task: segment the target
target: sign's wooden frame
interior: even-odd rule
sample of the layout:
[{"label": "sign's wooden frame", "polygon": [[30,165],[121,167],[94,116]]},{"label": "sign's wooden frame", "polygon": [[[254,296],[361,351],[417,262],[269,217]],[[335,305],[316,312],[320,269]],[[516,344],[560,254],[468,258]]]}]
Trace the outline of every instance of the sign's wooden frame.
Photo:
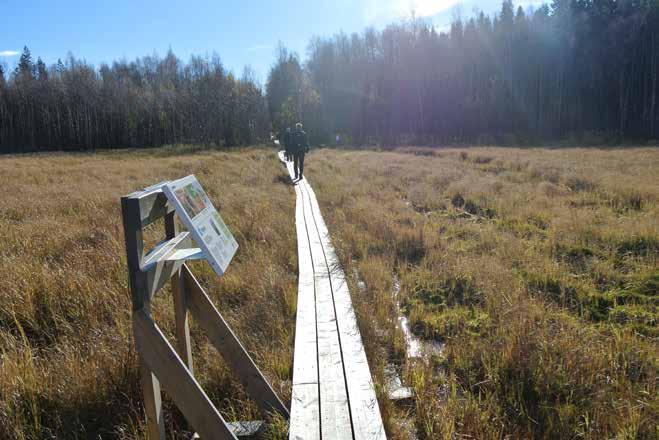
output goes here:
[{"label": "sign's wooden frame", "polygon": [[[264,414],[277,413],[288,420],[289,412],[185,263],[186,260],[203,258],[203,254],[194,246],[191,236],[188,232],[178,232],[175,220],[175,211],[158,184],[122,197],[121,201],[132,306],[133,331],[139,359],[148,433],[150,439],[166,439],[160,388],[161,383],[188,421],[203,439],[236,439],[236,425],[226,422],[194,377],[189,327],[189,313],[193,316],[245,388]],[[174,303],[176,348],[172,346],[151,317],[151,300],[170,279]],[[164,217],[166,239],[145,255],[143,237],[143,229]]]}]

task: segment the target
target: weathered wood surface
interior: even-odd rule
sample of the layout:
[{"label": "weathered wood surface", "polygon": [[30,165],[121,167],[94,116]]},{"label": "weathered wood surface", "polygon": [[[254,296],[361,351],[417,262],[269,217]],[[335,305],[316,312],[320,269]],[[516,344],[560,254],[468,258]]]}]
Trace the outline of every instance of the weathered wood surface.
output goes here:
[{"label": "weathered wood surface", "polygon": [[145,256],[143,261],[141,270],[144,274],[146,282],[146,291],[148,295],[149,302],[157,292],[178,273],[185,260],[181,259],[170,259],[169,257],[178,251],[193,248],[193,243],[191,235],[187,231],[179,234],[173,238],[160,244]]},{"label": "weathered wood surface", "polygon": [[[234,435],[240,438],[255,438],[262,433],[265,428],[265,421],[243,421],[231,422],[227,423],[228,428],[234,433]],[[191,438],[191,440],[202,440],[198,433],[194,433]]]},{"label": "weathered wood surface", "polygon": [[317,334],[315,300],[314,275],[307,230],[305,223],[303,207],[299,196],[296,203],[296,224],[299,262],[298,295],[296,323],[296,334],[294,350],[295,355],[294,364],[291,406],[290,438],[298,440],[313,439],[320,439],[320,419],[319,396]]},{"label": "weathered wood surface", "polygon": [[143,311],[134,311],[133,316],[133,327],[136,345],[145,364],[158,378],[186,418],[195,428],[202,438],[217,439],[235,439],[235,436],[203,390],[196,381],[174,349],[150,317]]},{"label": "weathered wood surface", "polygon": [[148,368],[142,356],[139,356],[140,368],[140,372],[146,419],[148,439],[158,439],[165,438],[165,430],[160,383],[153,372]]},{"label": "weathered wood surface", "polygon": [[[227,424],[194,378],[189,323],[189,315],[193,314],[212,342],[241,381],[247,392],[266,414],[275,411],[288,420],[288,411],[184,263],[185,261],[203,256],[199,249],[191,247],[193,242],[189,232],[178,233],[174,211],[158,185],[133,193],[121,199],[130,287],[133,304],[133,331],[140,360],[140,367],[147,422],[148,438],[165,440],[165,434],[160,385],[162,383],[186,418],[205,439],[233,439],[237,436],[253,436],[262,431],[264,422],[260,421],[239,422]],[[150,317],[151,298],[171,279],[176,325],[176,351]],[[143,236],[143,228],[162,218],[164,219],[166,239],[145,255]]]},{"label": "weathered wood surface", "polygon": [[[298,243],[299,281],[290,430],[290,439],[314,438],[331,439],[386,439],[385,432],[367,360],[345,276],[334,251],[314,193],[304,177],[296,185],[296,223]],[[291,163],[285,163],[292,178],[294,174]]]},{"label": "weathered wood surface", "polygon": [[331,244],[328,230],[320,213],[320,209],[312,188],[304,180],[303,187],[307,193],[312,210],[314,219],[326,259],[327,269],[331,282],[336,313],[338,331],[340,336],[343,355],[346,383],[349,394],[353,428],[356,438],[380,439],[385,437],[384,428],[366,355],[359,330],[346,279],[335,252]]},{"label": "weathered wood surface", "polygon": [[[190,374],[194,375],[192,354],[187,305],[187,296],[180,269],[180,268],[171,276],[171,286],[175,318],[176,349],[179,355],[189,370]],[[175,238],[178,234],[178,228],[175,219],[175,212],[165,215],[165,226],[166,238],[171,239]]]}]

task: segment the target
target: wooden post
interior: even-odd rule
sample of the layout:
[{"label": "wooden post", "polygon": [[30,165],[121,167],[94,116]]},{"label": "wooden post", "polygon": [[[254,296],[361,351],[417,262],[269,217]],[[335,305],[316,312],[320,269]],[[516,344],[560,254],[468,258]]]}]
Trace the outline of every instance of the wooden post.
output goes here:
[{"label": "wooden post", "polygon": [[141,379],[148,438],[151,439],[165,439],[165,430],[162,406],[160,384],[158,380],[151,370],[147,366],[141,354],[139,357]]},{"label": "wooden post", "polygon": [[[181,269],[179,268],[174,274],[171,279],[171,285],[175,317],[176,348],[179,355],[190,372],[193,375],[193,369],[191,345],[189,325],[186,287],[181,276]],[[178,234],[178,229],[175,220],[175,213],[171,212],[165,216],[165,230],[167,239],[173,239]]]},{"label": "wooden post", "polygon": [[[146,278],[140,268],[143,252],[142,224],[140,211],[139,200],[125,197],[121,199],[123,216],[123,222],[127,256],[127,262],[129,273],[129,281],[134,311],[140,309],[150,316],[150,301],[145,297],[144,292],[146,285]],[[147,428],[147,432],[150,439],[165,439],[165,430],[162,406],[160,384],[156,377],[146,365],[141,354],[139,358],[141,379]]]}]

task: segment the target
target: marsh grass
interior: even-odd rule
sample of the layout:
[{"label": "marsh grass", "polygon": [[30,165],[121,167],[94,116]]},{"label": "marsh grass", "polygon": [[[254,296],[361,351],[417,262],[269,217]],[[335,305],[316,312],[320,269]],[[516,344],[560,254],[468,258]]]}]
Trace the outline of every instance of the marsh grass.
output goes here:
[{"label": "marsh grass", "polygon": [[[0,262],[3,268],[0,286],[0,438],[15,439],[66,438],[145,438],[137,362],[130,327],[130,306],[120,207],[120,196],[160,181],[195,173],[241,245],[227,273],[219,280],[206,264],[194,264],[193,270],[284,401],[289,399],[296,295],[296,253],[294,224],[291,220],[295,199],[290,187],[282,183],[283,171],[271,150],[247,149],[229,153],[212,152],[184,147],[169,148],[97,154],[48,154],[0,158]],[[247,420],[261,417],[223,361],[192,321],[194,370],[208,394],[229,420]],[[173,306],[168,288],[155,301],[154,315],[157,322],[170,337],[173,329]],[[177,437],[189,429],[165,393],[166,425]],[[163,237],[162,222],[147,230],[147,242],[152,244]],[[267,437],[276,438],[282,435],[281,423],[272,423]]]},{"label": "marsh grass", "polygon": [[[659,156],[656,149],[432,149],[411,147],[389,152],[317,150],[308,157],[308,173],[348,280],[389,439],[410,439],[410,422],[420,438],[656,438],[659,407],[657,396],[657,287]],[[84,154],[51,154],[0,158],[0,264],[0,438],[145,438],[136,356],[130,329],[130,308],[119,201],[122,195],[155,182],[195,173],[242,246],[224,277],[218,279],[207,265],[195,262],[193,270],[280,395],[289,402],[297,290],[293,192],[273,150],[253,148],[224,153],[179,145],[160,149]],[[195,373],[228,420],[257,418],[257,410],[193,321],[192,332]],[[399,300],[417,335],[444,343],[443,353],[414,361],[405,359],[405,340],[397,325],[399,312],[393,293],[400,286]],[[393,364],[418,396],[411,405],[395,405],[386,398],[385,370]],[[166,289],[155,302],[155,319],[170,337],[174,326],[171,299]],[[177,439],[191,429],[166,397],[166,424]],[[286,424],[277,418],[269,423],[265,438],[286,438]],[[150,245],[161,238],[161,223],[146,233]]]},{"label": "marsh grass", "polygon": [[[521,149],[481,148],[436,150],[410,147],[386,152],[320,150],[307,159],[308,176],[315,189],[343,266],[366,284],[364,290],[351,289],[375,381],[382,380],[381,368],[392,361],[400,367],[418,395],[411,413],[420,438],[657,438],[659,413],[656,384],[658,367],[657,331],[659,230],[657,225],[659,189],[659,152],[653,148],[607,149]],[[418,335],[445,343],[443,354],[419,361],[406,361],[392,294],[392,276],[399,278],[401,307]],[[409,416],[410,408],[398,408],[381,399],[391,438],[406,438],[398,422]]]}]

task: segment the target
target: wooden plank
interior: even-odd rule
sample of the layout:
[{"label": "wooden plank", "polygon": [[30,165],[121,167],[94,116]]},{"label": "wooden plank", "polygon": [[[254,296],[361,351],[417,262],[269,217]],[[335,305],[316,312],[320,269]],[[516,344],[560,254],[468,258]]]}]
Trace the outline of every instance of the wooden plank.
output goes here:
[{"label": "wooden plank", "polygon": [[174,207],[169,202],[160,187],[168,181],[164,181],[143,190],[134,192],[124,197],[137,200],[139,207],[139,216],[140,220],[139,224],[142,229],[168,214],[175,211]]},{"label": "wooden plank", "polygon": [[318,383],[317,355],[317,341],[315,299],[313,268],[308,238],[304,221],[302,202],[296,203],[296,223],[298,247],[298,295],[296,311],[296,330],[295,339],[293,383]]},{"label": "wooden plank", "polygon": [[313,268],[303,212],[302,199],[298,196],[296,200],[296,226],[298,249],[298,291],[293,369],[293,379],[291,409],[290,434],[289,439],[320,439],[320,418],[316,321],[315,298]]},{"label": "wooden plank", "polygon": [[[319,408],[318,391],[318,383],[311,383],[309,384],[298,384],[293,386],[291,401],[291,414],[289,434],[289,440],[313,440],[320,439],[320,419],[317,413]],[[310,418],[309,414],[317,414]]]},{"label": "wooden plank", "polygon": [[[159,218],[165,215],[173,215],[173,210],[154,208],[154,206],[163,206],[162,202],[157,202],[157,192],[152,191],[148,192],[141,191],[121,198],[125,242],[130,285],[134,311],[147,307],[154,293],[168,280],[172,270],[176,270],[180,263],[172,262],[163,262],[163,266],[157,268],[149,273],[145,273],[142,269],[145,263],[150,270],[156,257],[167,250],[167,241],[163,242],[147,255],[145,261],[143,243],[143,229],[145,219],[151,221],[149,216],[158,214]],[[177,243],[177,249],[187,246],[191,247],[192,241],[188,239]],[[143,213],[144,209],[150,209],[149,213]]]},{"label": "wooden plank", "polygon": [[[265,426],[265,421],[238,421],[236,422],[228,422],[227,425],[232,432],[239,438],[254,438],[262,432]],[[191,440],[197,440],[201,439],[198,433],[194,433],[191,438]]]},{"label": "wooden plank", "polygon": [[338,331],[340,336],[343,359],[350,404],[352,421],[355,438],[374,439],[382,439],[386,437],[373,382],[351,299],[345,276],[330,240],[329,233],[323,219],[314,192],[305,180],[301,185],[306,195],[312,210],[314,220],[325,256],[332,287],[334,303],[336,310]]},{"label": "wooden plank", "polygon": [[[143,237],[140,218],[139,200],[128,197],[121,198],[122,214],[129,280],[133,310],[144,310],[147,314],[149,310],[149,304],[144,293],[146,286],[146,276],[140,269],[143,252]],[[148,437],[153,440],[157,439],[164,440],[165,436],[164,418],[162,405],[160,385],[159,381],[148,367],[144,358],[140,354],[139,358],[141,382],[146,420],[146,428]]]},{"label": "wooden plank", "polygon": [[175,252],[176,250],[192,248],[194,246],[191,234],[186,231],[178,234],[174,237],[170,239],[166,239],[159,243],[144,256],[141,265],[141,270],[146,272],[156,265],[159,261],[166,260],[168,256]]},{"label": "wooden plank", "polygon": [[314,225],[310,205],[307,197],[303,197],[303,211],[308,234],[314,271],[314,278],[316,297],[316,313],[318,341],[318,361],[320,397],[321,435],[323,439],[347,439],[352,438],[352,430],[348,394],[343,367],[343,361],[332,292],[330,281],[321,243],[321,239]]},{"label": "wooden plank", "polygon": [[166,436],[160,386],[159,381],[147,366],[141,355],[139,357],[141,382],[146,420],[148,438],[154,440],[158,439],[165,440]]},{"label": "wooden plank", "polygon": [[197,382],[187,369],[180,358],[151,318],[143,310],[133,312],[133,328],[136,345],[148,368],[154,372],[185,417],[203,438],[212,439],[235,439],[236,437],[227,426],[224,420]]},{"label": "wooden plank", "polygon": [[167,240],[161,243],[152,250],[144,259],[141,270],[144,274],[146,278],[145,292],[148,296],[148,301],[170,280],[172,276],[178,272],[185,260],[177,260],[168,258],[179,250],[188,249],[193,247],[192,235],[187,231],[179,234],[171,240]]},{"label": "wooden plank", "polygon": [[[194,374],[192,356],[191,344],[187,304],[187,297],[182,277],[181,277],[180,268],[173,273],[171,280],[171,286],[175,318],[176,349],[180,357],[192,375]],[[173,239],[178,235],[178,228],[175,219],[175,212],[165,215],[165,228],[166,238]]]},{"label": "wooden plank", "polygon": [[[320,403],[323,438],[350,438],[361,439],[382,439],[386,437],[371,375],[344,274],[340,267],[314,194],[306,179],[302,179],[296,186],[297,199],[302,199],[306,218],[305,226],[308,231],[315,273],[314,278],[316,289],[316,306],[318,313],[318,324]],[[341,352],[341,364],[335,364],[335,370],[345,370],[343,389],[346,389],[349,414],[347,418],[344,410],[342,415],[333,412],[347,406],[331,398],[342,392],[336,377],[329,374],[328,361],[332,359],[331,347],[336,345],[337,339]],[[352,432],[335,430],[337,419],[349,421]],[[294,172],[291,163],[286,163],[287,167],[292,178]],[[298,422],[292,415],[291,433]],[[334,424],[331,432],[327,430],[326,421]],[[334,315],[335,320],[328,319],[329,314]],[[296,356],[299,349],[296,336]]]},{"label": "wooden plank", "polygon": [[240,437],[248,437],[246,438],[254,437],[263,431],[265,426],[265,421],[238,421],[236,422],[229,422],[228,425],[229,429],[233,432],[235,436]]},{"label": "wooden plank", "polygon": [[176,345],[178,354],[184,362],[191,374],[193,374],[193,367],[191,343],[189,324],[189,316],[187,302],[187,295],[182,277],[179,269],[172,277],[172,293],[175,316],[175,325]]},{"label": "wooden plank", "polygon": [[183,265],[181,270],[186,288],[189,309],[212,343],[242,383],[248,394],[259,406],[265,414],[272,411],[278,412],[288,420],[289,414],[287,409],[278,397],[229,326],[223,318],[187,266]]},{"label": "wooden plank", "polygon": [[129,277],[129,283],[131,294],[133,310],[138,310],[148,305],[148,300],[144,294],[146,287],[146,276],[142,273],[141,268],[143,253],[143,237],[142,230],[140,226],[139,199],[126,196],[121,199],[123,225]]}]

